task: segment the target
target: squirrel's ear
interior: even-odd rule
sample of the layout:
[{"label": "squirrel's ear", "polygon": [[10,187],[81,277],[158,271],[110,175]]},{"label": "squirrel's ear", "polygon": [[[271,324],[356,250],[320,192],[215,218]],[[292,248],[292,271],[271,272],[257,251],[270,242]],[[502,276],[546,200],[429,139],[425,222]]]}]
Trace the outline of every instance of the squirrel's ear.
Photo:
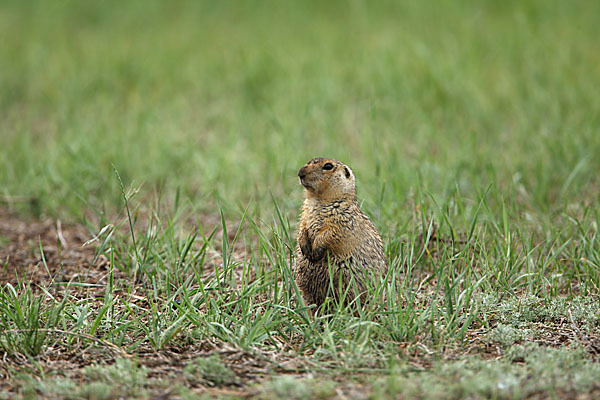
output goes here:
[{"label": "squirrel's ear", "polygon": [[349,179],[351,175],[349,169],[346,167],[344,167],[345,173],[346,178]]}]

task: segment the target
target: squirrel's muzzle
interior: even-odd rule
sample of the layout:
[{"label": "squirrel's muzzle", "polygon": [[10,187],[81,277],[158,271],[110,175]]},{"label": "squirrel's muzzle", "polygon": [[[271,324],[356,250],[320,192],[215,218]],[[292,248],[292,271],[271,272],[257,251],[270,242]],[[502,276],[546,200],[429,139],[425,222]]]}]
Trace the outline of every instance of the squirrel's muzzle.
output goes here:
[{"label": "squirrel's muzzle", "polygon": [[306,172],[306,166],[302,167],[298,172],[298,177],[301,179],[305,177],[307,173]]},{"label": "squirrel's muzzle", "polygon": [[298,172],[298,176],[300,179],[300,183],[307,189],[311,187],[311,185],[307,183],[305,179],[307,175],[307,170],[306,166],[303,166]]}]

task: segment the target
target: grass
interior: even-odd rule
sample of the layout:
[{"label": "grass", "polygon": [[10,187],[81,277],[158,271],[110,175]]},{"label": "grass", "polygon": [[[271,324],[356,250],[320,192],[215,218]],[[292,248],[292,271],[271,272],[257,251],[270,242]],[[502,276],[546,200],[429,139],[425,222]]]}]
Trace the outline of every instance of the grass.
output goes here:
[{"label": "grass", "polygon": [[42,380],[35,380],[27,375],[20,376],[16,379],[22,380],[22,393],[24,398],[38,398],[39,392],[49,397],[62,398],[76,398],[109,399],[121,396],[134,397],[146,394],[143,388],[147,378],[147,370],[126,359],[117,359],[113,365],[107,366],[91,366],[84,369],[83,374],[90,382],[80,386],[77,382],[67,378],[49,378]]},{"label": "grass", "polygon": [[[545,397],[567,397],[579,392],[590,391],[597,388],[596,378],[599,372],[597,363],[593,363],[586,359],[586,352],[578,348],[554,349],[541,349],[536,346],[518,346],[507,354],[506,360],[482,360],[476,357],[463,360],[435,363],[431,371],[403,372],[400,368],[396,368],[376,386],[375,398],[396,398],[400,396],[408,398],[449,399],[474,398],[497,398],[501,399],[528,398],[541,395]],[[518,360],[517,364],[513,363],[514,359]]]},{"label": "grass", "polygon": [[[395,2],[187,2],[165,5],[157,1],[83,3],[8,0],[0,8],[0,205],[28,221],[61,221],[87,227],[86,263],[71,264],[74,240],[46,242],[33,233],[25,253],[37,256],[32,266],[12,253],[0,266],[0,352],[7,365],[0,365],[0,396],[96,398],[161,395],[280,398],[333,397],[507,398],[560,397],[597,394],[600,268],[600,180],[600,100],[598,4],[580,1],[568,6],[557,1],[399,3]],[[293,281],[295,228],[303,193],[296,179],[296,169],[313,156],[330,156],[349,163],[357,177],[360,202],[382,234],[391,268],[385,282],[372,286],[371,303],[358,314],[338,306],[331,315],[310,316]],[[14,239],[10,230],[0,232],[0,249],[9,247]]]}]

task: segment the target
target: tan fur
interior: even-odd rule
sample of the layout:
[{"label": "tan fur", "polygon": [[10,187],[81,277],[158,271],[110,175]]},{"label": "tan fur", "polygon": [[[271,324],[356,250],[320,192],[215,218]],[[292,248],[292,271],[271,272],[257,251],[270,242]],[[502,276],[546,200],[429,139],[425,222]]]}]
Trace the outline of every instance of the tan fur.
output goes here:
[{"label": "tan fur", "polygon": [[[301,183],[306,188],[306,198],[303,204],[298,231],[298,244],[296,248],[297,263],[295,277],[306,304],[321,306],[328,296],[339,299],[341,294],[347,292],[346,301],[353,301],[357,296],[361,296],[361,301],[366,300],[366,279],[386,274],[388,268],[380,235],[370,220],[362,211],[356,199],[355,178],[353,172],[344,164],[334,159],[315,158],[302,167],[298,173]],[[327,171],[323,168],[330,163],[333,168]],[[334,290],[330,289],[332,280]]]}]

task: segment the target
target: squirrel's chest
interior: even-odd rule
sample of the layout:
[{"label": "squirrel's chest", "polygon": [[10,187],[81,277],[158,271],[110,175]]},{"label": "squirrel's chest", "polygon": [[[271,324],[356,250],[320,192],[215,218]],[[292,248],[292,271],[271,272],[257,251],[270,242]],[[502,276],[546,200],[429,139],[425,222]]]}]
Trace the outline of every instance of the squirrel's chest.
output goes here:
[{"label": "squirrel's chest", "polygon": [[308,205],[308,207],[304,207],[303,214],[303,220],[307,223],[307,227],[318,229],[319,227],[326,226],[332,227],[336,226],[343,227],[350,227],[353,223],[353,218],[351,213],[347,206],[346,206],[340,202],[334,202],[326,205],[314,206]]}]

